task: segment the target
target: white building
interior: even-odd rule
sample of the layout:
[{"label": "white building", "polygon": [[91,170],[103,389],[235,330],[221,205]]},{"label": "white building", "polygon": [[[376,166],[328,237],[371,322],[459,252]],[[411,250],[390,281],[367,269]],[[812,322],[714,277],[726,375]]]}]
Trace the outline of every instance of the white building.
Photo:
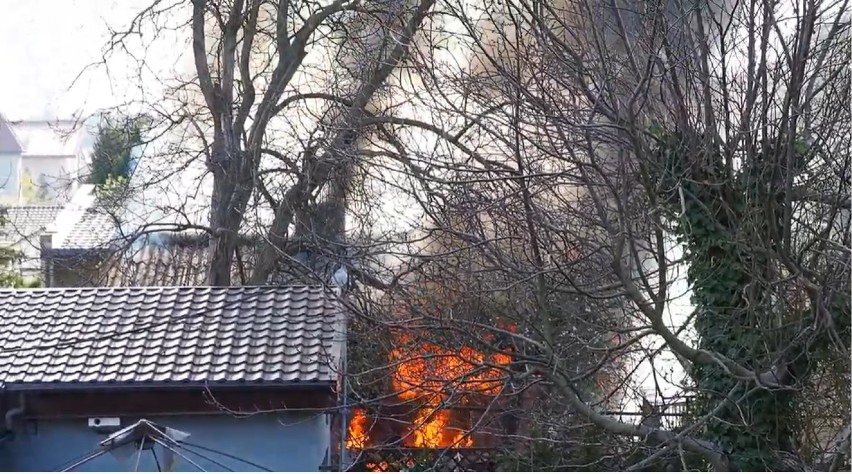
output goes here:
[{"label": "white building", "polygon": [[66,202],[86,176],[94,140],[92,134],[79,122],[72,120],[32,120],[10,121],[0,114],[0,205],[54,205]]}]

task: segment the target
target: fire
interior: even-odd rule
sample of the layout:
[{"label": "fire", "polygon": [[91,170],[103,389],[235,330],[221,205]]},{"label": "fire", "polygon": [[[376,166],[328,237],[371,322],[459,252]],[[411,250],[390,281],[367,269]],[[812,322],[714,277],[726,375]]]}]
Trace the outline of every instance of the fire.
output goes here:
[{"label": "fire", "polygon": [[368,435],[370,421],[365,414],[364,409],[355,409],[353,412],[353,417],[349,424],[348,433],[346,444],[347,449],[354,450],[360,450],[367,446],[369,439],[369,433]]},{"label": "fire", "polygon": [[382,462],[376,463],[370,462],[366,464],[366,468],[371,472],[385,472],[389,470],[389,463],[385,461],[380,461]]},{"label": "fire", "polygon": [[456,353],[450,351],[437,345],[425,342],[412,344],[409,336],[397,336],[397,346],[390,351],[390,357],[395,369],[392,378],[392,388],[402,400],[421,400],[435,404],[447,401],[451,393],[464,398],[471,393],[494,395],[500,391],[502,382],[502,372],[498,367],[508,365],[512,360],[508,354],[496,353],[488,357],[468,346],[464,346]]},{"label": "fire", "polygon": [[[496,353],[487,356],[471,347],[465,345],[455,352],[428,342],[413,342],[409,335],[397,335],[395,348],[389,352],[394,371],[391,380],[392,387],[400,399],[408,401],[417,401],[431,407],[448,405],[452,398],[462,402],[468,402],[471,394],[496,395],[502,388],[502,373],[499,367],[510,364],[511,358],[508,354]],[[452,410],[427,408],[418,410],[410,433],[403,443],[411,447],[443,448],[448,447],[471,447],[474,441],[460,429],[451,427]]]},{"label": "fire", "polygon": [[419,410],[415,418],[413,430],[407,444],[409,444],[413,447],[438,448],[449,447],[469,447],[473,445],[473,441],[470,437],[466,437],[463,430],[449,428],[450,422],[451,412],[447,410],[434,410],[427,408]]},{"label": "fire", "polygon": [[[434,343],[416,340],[409,334],[395,334],[394,346],[388,354],[392,369],[391,386],[395,394],[401,401],[414,402],[423,407],[416,411],[408,432],[403,437],[402,444],[407,447],[426,448],[472,447],[475,441],[459,426],[463,420],[453,419],[457,412],[445,407],[460,403],[478,403],[475,397],[497,395],[503,387],[503,373],[501,368],[511,364],[511,357],[507,350],[486,355],[472,347],[464,346],[455,351]],[[370,421],[362,409],[354,411],[349,427],[346,445],[348,449],[359,450],[369,445],[369,433]],[[499,325],[502,331],[515,332],[515,325]],[[495,344],[496,337],[485,337],[486,342]]]}]

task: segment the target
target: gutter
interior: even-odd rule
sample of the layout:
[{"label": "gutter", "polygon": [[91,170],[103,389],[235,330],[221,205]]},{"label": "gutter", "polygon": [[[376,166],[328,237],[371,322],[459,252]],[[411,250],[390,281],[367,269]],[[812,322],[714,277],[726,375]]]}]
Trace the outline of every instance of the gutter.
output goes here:
[{"label": "gutter", "polygon": [[7,434],[14,432],[14,420],[24,414],[24,406],[18,406],[7,411],[5,415],[5,429]]},{"label": "gutter", "polygon": [[108,246],[106,247],[80,248],[71,248],[67,247],[61,248],[44,248],[42,255],[50,258],[63,259],[87,259],[107,255],[115,249]]},{"label": "gutter", "polygon": [[[23,415],[25,411],[25,402],[23,394],[19,394],[19,402],[18,406],[7,410],[4,417],[4,431],[2,435],[0,435],[0,445],[11,439],[14,438],[15,420]],[[2,390],[6,391],[5,386]]]}]

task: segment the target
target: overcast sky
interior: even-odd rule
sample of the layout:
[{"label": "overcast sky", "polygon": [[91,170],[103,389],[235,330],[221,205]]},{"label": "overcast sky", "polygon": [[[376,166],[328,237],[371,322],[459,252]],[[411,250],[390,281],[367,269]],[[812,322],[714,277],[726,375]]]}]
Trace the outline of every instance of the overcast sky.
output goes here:
[{"label": "overcast sky", "polygon": [[114,86],[122,81],[114,74],[111,81],[105,68],[98,68],[83,76],[75,87],[69,89],[76,76],[89,64],[99,60],[108,36],[108,24],[117,28],[125,25],[149,0],[2,0],[0,19],[0,111],[10,119],[39,118],[66,118],[77,112],[91,113],[100,108],[113,106],[120,102],[124,95]]}]

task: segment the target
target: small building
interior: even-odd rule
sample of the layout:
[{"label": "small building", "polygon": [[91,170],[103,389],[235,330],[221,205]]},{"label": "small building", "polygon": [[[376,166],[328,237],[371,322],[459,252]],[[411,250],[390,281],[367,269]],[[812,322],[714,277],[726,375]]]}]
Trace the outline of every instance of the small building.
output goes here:
[{"label": "small building", "polygon": [[[98,201],[96,189],[92,184],[80,185],[68,202],[61,205],[25,205],[7,206],[0,204],[0,246],[16,252],[17,257],[5,270],[17,273],[25,279],[40,280],[43,286],[94,286],[90,284],[72,284],[80,281],[101,263],[105,254],[121,242],[115,236],[116,232],[115,217]],[[57,284],[53,281],[64,282],[69,284]]]},{"label": "small building", "polygon": [[0,247],[13,251],[17,254],[17,259],[3,270],[16,273],[25,279],[42,279],[41,237],[46,229],[53,225],[62,210],[61,206],[13,206],[7,207],[0,205]]},{"label": "small building", "polygon": [[[76,471],[202,471],[319,471],[332,457],[333,414],[337,399],[341,359],[345,349],[345,322],[343,306],[330,291],[318,286],[283,287],[241,287],[53,288],[30,290],[0,290],[0,409],[5,415],[0,438],[0,469],[7,471],[53,471],[71,468]],[[174,436],[174,444],[153,441],[152,432]],[[123,451],[103,449],[117,438],[127,441]]]}]

